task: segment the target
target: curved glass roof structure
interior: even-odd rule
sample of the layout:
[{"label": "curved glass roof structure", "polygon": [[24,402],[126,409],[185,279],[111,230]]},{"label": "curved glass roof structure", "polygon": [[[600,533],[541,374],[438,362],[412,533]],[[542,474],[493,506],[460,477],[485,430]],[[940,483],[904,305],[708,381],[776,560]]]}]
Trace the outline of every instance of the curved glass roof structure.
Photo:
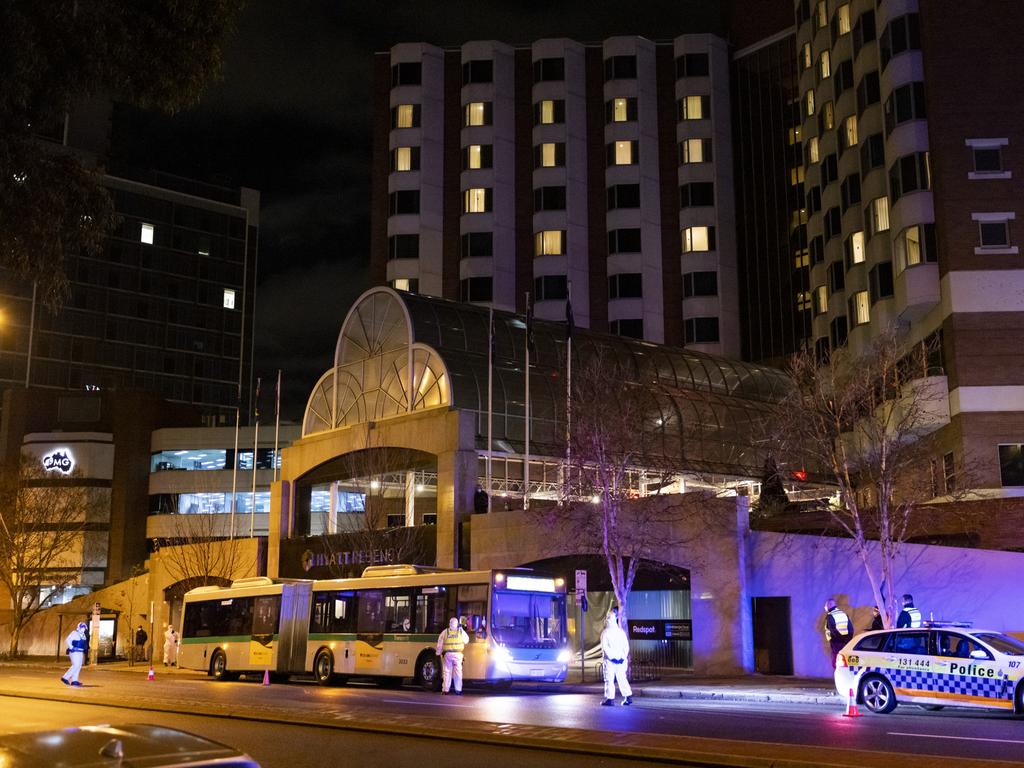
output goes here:
[{"label": "curved glass roof structure", "polygon": [[[322,376],[309,399],[303,425],[303,435],[432,407],[450,406],[476,414],[477,448],[487,450],[488,308],[377,287],[366,291],[350,309],[338,337],[334,368]],[[639,427],[648,432],[665,458],[682,469],[758,477],[765,459],[750,437],[771,404],[781,398],[788,384],[785,374],[773,368],[723,359],[703,353],[575,328],[572,342],[573,368],[598,355],[615,361],[615,369],[651,394],[653,413]],[[535,351],[530,354],[531,455],[563,456],[566,409],[566,324],[534,320]],[[520,455],[525,449],[525,316],[494,310],[493,441],[494,451]]]}]

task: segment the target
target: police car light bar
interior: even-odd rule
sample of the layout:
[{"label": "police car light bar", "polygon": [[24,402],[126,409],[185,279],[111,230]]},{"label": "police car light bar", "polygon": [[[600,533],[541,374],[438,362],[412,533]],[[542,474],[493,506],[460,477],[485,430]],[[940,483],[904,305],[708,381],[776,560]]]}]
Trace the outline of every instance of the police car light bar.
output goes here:
[{"label": "police car light bar", "polygon": [[973,622],[967,621],[955,621],[933,620],[922,621],[922,626],[926,628],[955,628],[968,629],[973,627]]}]

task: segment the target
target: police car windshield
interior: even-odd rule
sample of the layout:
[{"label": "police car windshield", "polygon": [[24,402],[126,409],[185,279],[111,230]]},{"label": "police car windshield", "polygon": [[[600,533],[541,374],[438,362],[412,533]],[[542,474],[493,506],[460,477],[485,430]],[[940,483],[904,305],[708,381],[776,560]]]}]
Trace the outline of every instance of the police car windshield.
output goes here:
[{"label": "police car windshield", "polygon": [[1024,642],[1000,633],[974,633],[976,637],[989,645],[998,652],[1006,655],[1015,656],[1024,656]]},{"label": "police car windshield", "polygon": [[542,648],[562,647],[566,636],[566,614],[564,594],[535,593],[495,590],[493,596],[492,635],[497,642],[509,647]]}]

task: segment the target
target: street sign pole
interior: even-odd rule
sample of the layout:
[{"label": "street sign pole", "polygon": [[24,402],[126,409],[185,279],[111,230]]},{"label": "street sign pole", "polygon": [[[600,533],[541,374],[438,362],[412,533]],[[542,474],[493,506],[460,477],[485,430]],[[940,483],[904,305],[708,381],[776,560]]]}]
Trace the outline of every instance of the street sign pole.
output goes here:
[{"label": "street sign pole", "polygon": [[90,665],[94,667],[98,665],[98,657],[100,628],[101,606],[99,602],[95,602],[92,610],[90,634],[90,644],[89,648],[90,654]]},{"label": "street sign pole", "polygon": [[587,571],[583,569],[577,569],[575,573],[576,592],[577,600],[580,606],[580,625],[581,669],[581,683],[585,682],[585,615],[587,611],[587,600],[586,596],[587,588]]}]

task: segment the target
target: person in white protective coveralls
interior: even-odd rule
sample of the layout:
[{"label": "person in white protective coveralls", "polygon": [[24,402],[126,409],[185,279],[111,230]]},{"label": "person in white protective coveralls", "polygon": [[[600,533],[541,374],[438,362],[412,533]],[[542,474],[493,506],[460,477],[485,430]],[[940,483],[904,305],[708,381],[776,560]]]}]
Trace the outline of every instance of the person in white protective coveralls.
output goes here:
[{"label": "person in white protective coveralls", "polygon": [[173,626],[169,625],[165,633],[165,639],[163,651],[163,666],[176,666],[176,658],[178,650],[178,646],[179,642],[177,633]]},{"label": "person in white protective coveralls", "polygon": [[613,706],[615,698],[615,687],[617,683],[623,697],[622,706],[632,705],[632,691],[626,675],[628,665],[629,647],[628,638],[618,622],[617,610],[613,609],[607,616],[606,625],[601,635],[601,647],[603,655],[604,695],[602,706]]},{"label": "person in white protective coveralls", "polygon": [[448,694],[454,682],[455,695],[462,695],[463,669],[463,654],[465,646],[469,641],[468,635],[459,622],[458,618],[452,617],[449,622],[448,628],[442,631],[438,638],[436,650],[438,655],[442,657],[442,694]]},{"label": "person in white protective coveralls", "polygon": [[77,626],[66,638],[66,650],[71,666],[60,680],[66,685],[77,687],[83,687],[78,678],[88,650],[87,624],[81,621]]}]

